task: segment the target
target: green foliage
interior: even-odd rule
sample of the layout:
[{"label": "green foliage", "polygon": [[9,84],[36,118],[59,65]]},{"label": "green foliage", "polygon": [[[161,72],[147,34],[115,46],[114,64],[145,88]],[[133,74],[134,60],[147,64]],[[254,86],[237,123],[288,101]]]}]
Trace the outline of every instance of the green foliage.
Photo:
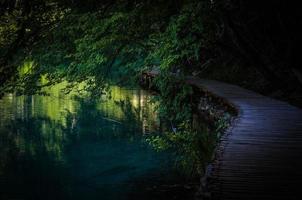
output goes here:
[{"label": "green foliage", "polygon": [[203,123],[202,121],[198,121],[199,127],[193,127],[191,120],[180,123],[175,131],[167,131],[163,133],[156,135],[151,135],[146,138],[146,142],[150,144],[155,150],[160,151],[169,151],[174,153],[176,158],[175,163],[177,168],[181,169],[188,177],[194,177],[203,175],[208,164],[213,160],[214,152],[217,142],[221,135],[229,125],[228,121],[229,121],[227,114],[225,117],[219,119],[215,124],[214,129],[209,129],[207,124]]},{"label": "green foliage", "polygon": [[154,98],[158,103],[158,111],[160,116],[164,119],[172,122],[179,123],[191,119],[192,113],[192,106],[191,104],[193,92],[192,87],[184,83],[183,81],[174,79],[174,78],[167,75],[165,76],[163,74],[156,79],[156,85],[161,92],[159,96],[155,96]]},{"label": "green foliage", "polygon": [[[129,10],[124,10],[124,8],[114,7],[105,13],[97,11],[91,12],[72,12],[67,15],[48,33],[44,39],[38,41],[32,48],[32,52],[27,56],[27,60],[33,60],[37,65],[35,69],[31,72],[30,82],[23,82],[25,79],[18,79],[22,84],[15,85],[23,85],[27,88],[34,88],[33,83],[38,83],[42,75],[48,80],[48,85],[63,81],[67,81],[70,83],[67,89],[72,87],[84,81],[89,81],[85,89],[91,91],[94,96],[97,96],[104,91],[107,87],[106,83],[113,80],[124,83],[133,81],[144,65],[144,58],[146,57],[148,45],[146,42],[148,35],[159,28],[156,21],[159,20],[158,13],[153,13],[154,17],[149,20],[145,19],[150,14],[146,8],[146,4],[139,4]],[[25,92],[25,87],[19,90]]]},{"label": "green foliage", "polygon": [[175,153],[176,161],[176,166],[182,169],[189,176],[193,177],[197,175],[203,175],[205,168],[212,158],[218,134],[221,130],[211,133],[208,129],[204,127],[203,129],[198,131],[193,129],[192,128],[189,121],[180,124],[179,129],[175,132],[166,132],[160,135],[155,135],[149,136],[146,140],[152,147],[158,151],[171,151]]},{"label": "green foliage", "polygon": [[[27,53],[14,59],[15,66],[22,65],[22,60],[32,60],[37,64],[30,76],[29,81],[15,77],[13,85],[21,86],[12,88],[24,93],[29,87],[39,91],[41,87],[35,87],[35,83],[38,83],[41,76],[45,77],[50,85],[64,80],[70,83],[68,87],[70,88],[86,80],[90,83],[86,89],[91,91],[96,96],[103,92],[107,87],[106,82],[114,80],[119,83],[133,82],[142,69],[158,66],[163,71],[179,69],[183,71],[190,71],[192,67],[199,64],[201,49],[204,43],[202,35],[204,28],[202,17],[207,14],[203,10],[208,1],[180,1],[176,3],[172,1],[162,2],[149,2],[139,1],[131,3],[120,2],[112,3],[99,3],[93,2],[97,7],[89,12],[84,9],[79,9],[64,7],[68,4],[49,1],[44,7],[40,5],[41,9],[35,13],[34,23],[40,24],[49,28],[39,32],[40,38],[35,40],[29,51],[25,49]],[[1,32],[10,32],[15,33],[19,23],[12,20],[7,27],[1,26]],[[9,44],[8,37],[0,37]],[[48,12],[43,12],[45,8],[50,8]],[[34,28],[30,26],[28,30],[32,32]],[[32,5],[39,5],[37,0]],[[161,84],[169,84],[160,80]],[[77,1],[73,6],[79,5]],[[19,81],[23,84],[15,84]]]},{"label": "green foliage", "polygon": [[[210,45],[213,36],[209,37],[209,31],[204,29],[212,24],[204,21],[210,13],[208,9],[211,3],[207,1],[191,1],[183,5],[183,6],[177,15],[172,16],[169,20],[169,23],[162,32],[155,32],[151,34],[147,41],[153,49],[146,55],[145,64],[146,67],[158,69],[160,73],[159,77],[156,78],[154,83],[159,90],[161,95],[156,100],[160,102],[158,110],[161,116],[172,122],[176,127],[184,121],[191,120],[192,114],[192,99],[193,91],[191,87],[184,82],[183,77],[198,69],[203,62],[205,55],[203,55],[203,50]],[[170,73],[174,73],[173,77]]]},{"label": "green foliage", "polygon": [[154,43],[155,48],[153,50],[148,56],[147,60],[149,65],[155,66],[154,65],[158,66],[161,70],[172,71],[178,69],[183,72],[189,72],[198,67],[202,61],[200,60],[202,55],[201,51],[207,44],[209,39],[205,37],[207,33],[205,30],[204,16],[206,15],[206,9],[204,8],[208,2],[206,1],[193,1],[189,3],[184,5],[179,14],[174,16],[170,19],[169,24],[166,28],[164,32],[160,32],[152,35],[149,40]]},{"label": "green foliage", "polygon": [[17,28],[18,30],[16,18],[18,14],[18,12],[16,11],[11,14],[6,13],[0,17],[0,36],[1,34],[0,41],[0,46],[1,54],[4,54],[9,45],[12,44],[16,36]]},{"label": "green foliage", "polygon": [[[192,100],[193,88],[185,83],[183,77],[199,69],[206,60],[205,50],[209,49],[215,39],[216,30],[215,23],[212,23],[213,15],[211,7],[213,2],[208,0],[172,1],[124,1],[120,0],[112,2],[89,0],[88,6],[79,1],[62,1],[50,0],[43,4],[39,0],[31,1],[31,7],[40,9],[25,14],[22,9],[0,16],[2,20],[10,23],[0,23],[0,53],[5,52],[7,47],[15,43],[19,49],[15,55],[13,64],[17,69],[14,76],[6,86],[7,91],[15,91],[19,94],[30,94],[43,91],[43,87],[53,85],[59,82],[67,82],[64,92],[70,92],[80,84],[84,83],[80,90],[89,91],[93,97],[100,97],[102,93],[108,92],[108,85],[113,82],[123,84],[135,81],[140,72],[147,69],[159,69],[160,75],[153,81],[161,94],[155,98],[159,115],[162,120],[169,123],[175,131],[148,138],[148,142],[159,150],[172,150],[177,154],[179,166],[183,166],[190,175],[202,174],[205,164],[210,161],[216,140],[221,130],[226,124],[218,121],[217,128],[212,134],[206,127],[202,130],[195,130],[192,126]],[[135,116],[136,111],[129,109],[129,104],[123,101],[122,106],[127,112],[129,120]],[[32,42],[21,46],[18,39],[23,28],[27,34],[23,37]],[[30,34],[38,32],[35,37]],[[22,19],[18,21],[18,17]]]}]

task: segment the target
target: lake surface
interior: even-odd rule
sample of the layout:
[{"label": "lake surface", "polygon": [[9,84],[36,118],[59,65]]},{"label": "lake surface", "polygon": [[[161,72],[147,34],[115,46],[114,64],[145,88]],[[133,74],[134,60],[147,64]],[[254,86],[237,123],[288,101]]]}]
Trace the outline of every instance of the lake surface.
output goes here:
[{"label": "lake surface", "polygon": [[57,89],[52,89],[49,96],[21,96],[7,95],[0,102],[0,200],[13,199],[40,200],[49,199],[85,199],[89,200],[142,199],[187,199],[190,189],[182,187],[183,179],[173,168],[173,158],[172,154],[154,151],[145,141],[145,136],[159,130],[160,124],[153,106],[150,102],[150,94],[140,89],[128,89],[117,87],[111,87],[111,98],[105,97],[100,100],[92,102],[84,98],[76,98],[74,94],[64,95]]}]

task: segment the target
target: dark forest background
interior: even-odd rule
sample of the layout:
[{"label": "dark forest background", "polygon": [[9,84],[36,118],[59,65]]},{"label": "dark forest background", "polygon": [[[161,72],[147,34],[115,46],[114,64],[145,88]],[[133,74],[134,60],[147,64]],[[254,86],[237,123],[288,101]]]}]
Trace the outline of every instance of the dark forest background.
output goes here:
[{"label": "dark forest background", "polygon": [[[178,72],[184,75],[192,75],[204,78],[216,79],[236,84],[270,96],[285,100],[297,106],[302,106],[301,96],[302,77],[300,51],[301,45],[301,11],[298,3],[292,1],[278,0],[256,1],[234,0],[135,0],[131,1],[121,0],[110,1],[84,0],[0,0],[0,86],[2,94],[14,91],[20,94],[30,94],[38,92],[45,86],[66,80],[70,83],[68,87],[72,87],[77,84],[85,81],[89,83],[89,89],[95,92],[105,88],[106,82],[114,77],[115,82],[122,84],[138,77],[141,71],[155,68],[163,72]],[[24,67],[27,61],[27,72],[20,72]],[[167,80],[162,79],[160,84],[165,85]],[[41,76],[48,81],[41,83]]]}]

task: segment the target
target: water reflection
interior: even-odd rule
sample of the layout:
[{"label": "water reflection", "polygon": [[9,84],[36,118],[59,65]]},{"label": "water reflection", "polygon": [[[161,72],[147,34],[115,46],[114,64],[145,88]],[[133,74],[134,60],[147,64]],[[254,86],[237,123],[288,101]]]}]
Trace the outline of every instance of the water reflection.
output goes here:
[{"label": "water reflection", "polygon": [[62,95],[57,88],[52,90],[50,96],[25,96],[17,97],[10,94],[0,101],[0,199],[108,199],[129,199],[131,194],[131,200],[141,195],[136,190],[138,182],[149,179],[154,182],[167,175],[171,164],[168,154],[158,154],[148,147],[143,141],[143,134],[149,134],[156,130],[159,125],[153,105],[149,103],[150,95],[142,90],[130,90],[112,86],[110,97],[99,101],[93,101],[71,95]]}]

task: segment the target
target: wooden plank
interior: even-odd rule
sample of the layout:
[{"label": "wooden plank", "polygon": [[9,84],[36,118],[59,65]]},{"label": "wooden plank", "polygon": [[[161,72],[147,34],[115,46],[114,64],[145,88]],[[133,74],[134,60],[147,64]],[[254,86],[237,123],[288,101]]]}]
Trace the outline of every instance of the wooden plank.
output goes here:
[{"label": "wooden plank", "polygon": [[300,184],[302,176],[301,168],[302,142],[302,110],[286,103],[263,96],[239,87],[215,81],[203,80],[198,81],[194,79],[194,83],[206,88],[213,93],[228,100],[240,110],[239,119],[232,129],[228,136],[223,138],[224,144],[223,152],[214,163],[214,170],[212,173],[212,179],[209,184],[209,188],[213,188],[212,193],[213,199],[301,199],[300,191],[296,189]]},{"label": "wooden plank", "polygon": [[[300,188],[302,180],[302,110],[287,103],[267,97],[237,86],[212,80],[204,80],[193,77],[187,77],[186,82],[202,89],[224,99],[236,107],[239,111],[238,119],[222,138],[220,144],[217,148],[217,156],[213,163],[213,168],[208,186],[211,192],[212,199],[226,200],[257,199],[302,199]],[[158,75],[159,71],[151,71],[148,75],[154,77]]]}]

